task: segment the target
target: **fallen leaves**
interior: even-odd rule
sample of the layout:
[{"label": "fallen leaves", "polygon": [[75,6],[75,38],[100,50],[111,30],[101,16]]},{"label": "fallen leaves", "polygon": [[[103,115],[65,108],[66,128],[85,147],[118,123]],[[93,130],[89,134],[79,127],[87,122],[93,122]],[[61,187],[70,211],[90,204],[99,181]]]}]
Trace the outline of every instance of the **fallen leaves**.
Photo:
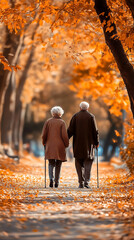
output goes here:
[{"label": "fallen leaves", "polygon": [[[22,228],[26,228],[26,224],[30,221],[31,217],[37,219],[40,217],[52,217],[63,216],[63,223],[65,220],[65,216],[81,219],[82,215],[86,218],[105,219],[121,219],[124,221],[132,223],[134,201],[133,196],[134,191],[133,188],[133,176],[127,176],[125,170],[114,170],[112,166],[108,163],[99,163],[100,183],[100,188],[97,190],[96,183],[96,164],[93,165],[92,178],[91,182],[92,190],[85,189],[77,189],[77,177],[75,172],[74,163],[69,162],[64,165],[62,172],[62,180],[58,189],[52,189],[48,188],[44,189],[44,173],[42,168],[37,166],[38,170],[34,174],[26,173],[22,167],[22,171],[15,171],[5,168],[0,170],[0,176],[1,180],[0,187],[0,208],[1,222],[5,219],[12,220],[12,216],[16,217],[16,221],[18,221]],[[51,230],[42,234],[45,236],[52,236],[52,228]],[[39,231],[38,227],[34,227],[30,230],[35,233]],[[116,228],[116,224],[108,225],[110,229]],[[105,223],[102,227],[106,230],[107,226]],[[78,238],[85,233],[77,234]],[[69,179],[68,176],[68,166],[70,170]],[[65,230],[70,229],[70,226],[66,226]],[[92,236],[87,232],[85,236]],[[48,185],[48,178],[47,180],[47,187]]]}]

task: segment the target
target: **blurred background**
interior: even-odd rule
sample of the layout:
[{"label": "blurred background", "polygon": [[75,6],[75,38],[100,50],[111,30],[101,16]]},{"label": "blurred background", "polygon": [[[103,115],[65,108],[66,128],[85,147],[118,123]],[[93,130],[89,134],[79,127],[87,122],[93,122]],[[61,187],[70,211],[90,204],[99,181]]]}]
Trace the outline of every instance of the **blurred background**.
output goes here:
[{"label": "blurred background", "polygon": [[[41,134],[44,122],[51,117],[50,109],[54,106],[58,105],[62,107],[65,112],[63,116],[67,126],[68,127],[72,115],[79,111],[79,105],[82,100],[86,100],[90,103],[90,107],[89,111],[95,115],[97,124],[99,130],[100,138],[99,155],[101,160],[109,161],[111,157],[115,156],[119,156],[120,147],[123,143],[122,130],[123,132],[123,116],[117,117],[110,114],[107,107],[101,101],[97,100],[96,101],[91,98],[81,99],[75,96],[76,94],[69,89],[69,82],[63,83],[65,75],[57,84],[53,82],[53,75],[52,78],[52,82],[47,83],[44,89],[40,94],[38,101],[34,99],[31,106],[27,106],[23,135],[23,140],[24,148],[28,149],[29,152],[33,152],[35,156],[44,156],[44,150],[42,146],[41,139]],[[67,150],[67,156],[72,159],[73,155],[72,156],[71,140],[70,142],[70,146]],[[40,109],[39,104],[43,104],[45,100],[49,107],[45,110]],[[118,130],[120,132],[121,136],[116,136],[114,130]],[[35,107],[37,111],[33,111]]]},{"label": "blurred background", "polygon": [[[24,1],[20,4],[16,1],[5,1],[0,4],[4,12],[0,12],[2,20],[0,24],[0,57],[1,61],[0,66],[0,124],[1,134],[0,153],[2,157],[6,154],[11,157],[15,156],[24,157],[25,151],[38,157],[44,156],[44,150],[41,141],[41,135],[44,122],[51,117],[50,112],[52,107],[58,105],[62,107],[65,111],[63,118],[68,126],[72,115],[79,111],[79,105],[82,100],[89,102],[90,106],[89,111],[95,115],[100,136],[99,157],[99,161],[109,161],[113,157],[120,157],[122,150],[128,147],[128,151],[134,146],[127,146],[132,142],[133,134],[131,130],[132,118],[127,92],[114,59],[109,49],[105,43],[104,35],[97,15],[95,11],[93,3],[90,4],[86,2],[84,6],[75,1],[76,9],[79,14],[71,15],[74,11],[74,7],[71,2],[66,3],[66,12],[63,10],[59,12],[58,21],[55,19],[56,12],[64,3],[64,1],[52,1],[48,8],[47,2],[39,3],[36,1]],[[121,13],[122,19],[118,19],[117,26],[119,30],[119,35],[124,48],[128,43],[130,35],[133,34],[130,30],[132,23],[132,17],[125,3],[122,3],[127,12],[128,28],[124,28],[124,24],[122,21],[125,17],[126,12]],[[117,13],[119,14],[122,8],[115,4],[115,6],[111,5],[114,20],[118,18]],[[67,150],[67,155],[69,160],[73,159],[71,141],[70,146]],[[129,144],[125,138],[125,133],[129,132]],[[134,50],[129,48],[128,54]],[[129,59],[133,65],[133,58]],[[43,5],[46,4],[46,12]],[[122,157],[128,156],[128,152]]]}]

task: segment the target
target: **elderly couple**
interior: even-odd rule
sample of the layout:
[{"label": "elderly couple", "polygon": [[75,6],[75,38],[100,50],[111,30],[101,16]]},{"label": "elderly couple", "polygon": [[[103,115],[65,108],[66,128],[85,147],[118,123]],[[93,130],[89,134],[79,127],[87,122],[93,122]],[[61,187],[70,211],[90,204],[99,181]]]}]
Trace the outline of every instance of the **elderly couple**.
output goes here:
[{"label": "elderly couple", "polygon": [[[88,184],[90,180],[90,176],[91,168],[94,158],[94,148],[98,148],[99,142],[98,132],[95,121],[95,117],[88,111],[89,105],[87,102],[80,102],[80,111],[73,115],[72,120],[71,118],[70,124],[67,130],[65,123],[61,118],[64,112],[62,108],[58,106],[53,107],[51,110],[52,117],[45,122],[42,133],[42,142],[45,147],[45,159],[48,159],[49,163],[49,171],[50,187],[53,187],[54,180],[56,189],[59,183],[61,164],[66,161],[66,153],[65,149],[69,146],[69,140],[73,135],[73,149],[75,160],[75,165],[78,177],[79,188],[84,188],[82,187],[91,188]],[[55,177],[54,174],[54,167],[55,169]]]}]

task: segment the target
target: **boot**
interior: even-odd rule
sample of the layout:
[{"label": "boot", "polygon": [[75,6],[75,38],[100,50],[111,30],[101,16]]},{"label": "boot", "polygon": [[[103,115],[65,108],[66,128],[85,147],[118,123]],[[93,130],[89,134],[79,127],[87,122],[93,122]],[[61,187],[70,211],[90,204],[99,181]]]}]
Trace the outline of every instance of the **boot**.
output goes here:
[{"label": "boot", "polygon": [[50,180],[50,182],[49,187],[53,188],[53,180]]}]

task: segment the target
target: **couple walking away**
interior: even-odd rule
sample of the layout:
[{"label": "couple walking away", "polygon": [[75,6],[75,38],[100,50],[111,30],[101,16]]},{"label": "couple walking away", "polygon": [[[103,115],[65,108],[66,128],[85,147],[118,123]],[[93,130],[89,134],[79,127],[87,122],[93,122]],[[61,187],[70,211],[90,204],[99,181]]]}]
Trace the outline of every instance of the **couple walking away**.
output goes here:
[{"label": "couple walking away", "polygon": [[[75,160],[75,165],[78,177],[79,188],[84,188],[82,187],[90,188],[89,184],[90,178],[90,174],[92,165],[94,158],[94,148],[98,148],[99,144],[99,138],[98,131],[96,125],[95,118],[88,110],[90,105],[86,102],[80,102],[80,111],[74,114],[70,122],[68,129],[66,131],[66,126],[65,122],[61,118],[64,112],[62,108],[58,106],[53,107],[51,110],[52,118],[48,119],[45,123],[43,127],[42,136],[42,142],[45,147],[45,159],[48,159],[49,163],[49,171],[50,187],[53,187],[55,181],[55,187],[58,187],[62,162],[66,162],[66,149],[69,145],[69,139],[73,136],[73,149]],[[54,168],[55,170],[55,176],[54,173]]]}]

